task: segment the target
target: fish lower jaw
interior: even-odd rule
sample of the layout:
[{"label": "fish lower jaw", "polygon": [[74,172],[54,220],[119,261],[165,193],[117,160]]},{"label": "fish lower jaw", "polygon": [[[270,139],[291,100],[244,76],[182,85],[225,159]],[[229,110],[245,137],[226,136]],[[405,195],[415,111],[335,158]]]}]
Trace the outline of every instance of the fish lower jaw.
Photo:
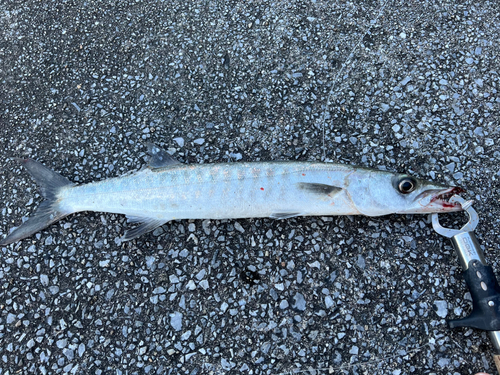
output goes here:
[{"label": "fish lower jaw", "polygon": [[439,200],[432,202],[441,207],[440,213],[441,212],[453,212],[462,211],[463,209],[461,204],[460,203],[450,202],[446,200]]},{"label": "fish lower jaw", "polygon": [[459,187],[452,187],[442,191],[435,195],[430,199],[429,206],[437,209],[441,212],[447,212],[462,211],[463,209],[462,205],[458,202],[450,201],[450,198],[454,196],[465,192],[465,190]]}]

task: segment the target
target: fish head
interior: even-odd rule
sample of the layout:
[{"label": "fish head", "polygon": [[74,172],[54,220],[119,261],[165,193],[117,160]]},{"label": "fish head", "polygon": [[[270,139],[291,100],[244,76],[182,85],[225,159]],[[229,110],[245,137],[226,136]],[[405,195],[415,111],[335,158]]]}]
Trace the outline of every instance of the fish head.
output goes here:
[{"label": "fish head", "polygon": [[381,171],[371,171],[368,178],[355,177],[356,173],[351,176],[348,190],[354,204],[360,213],[369,216],[377,216],[391,214],[417,214],[440,213],[462,211],[461,203],[448,201],[453,195],[463,193],[463,189],[459,187],[447,186],[427,180],[420,179],[404,174],[398,174]]}]

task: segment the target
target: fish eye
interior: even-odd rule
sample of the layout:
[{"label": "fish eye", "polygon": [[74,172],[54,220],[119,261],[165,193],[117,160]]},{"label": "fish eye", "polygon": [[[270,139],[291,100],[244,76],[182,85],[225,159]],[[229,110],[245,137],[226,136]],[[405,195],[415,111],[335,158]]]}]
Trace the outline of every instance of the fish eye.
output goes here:
[{"label": "fish eye", "polygon": [[404,177],[399,181],[398,186],[399,193],[406,194],[410,193],[415,190],[417,185],[417,181],[414,178],[410,177]]}]

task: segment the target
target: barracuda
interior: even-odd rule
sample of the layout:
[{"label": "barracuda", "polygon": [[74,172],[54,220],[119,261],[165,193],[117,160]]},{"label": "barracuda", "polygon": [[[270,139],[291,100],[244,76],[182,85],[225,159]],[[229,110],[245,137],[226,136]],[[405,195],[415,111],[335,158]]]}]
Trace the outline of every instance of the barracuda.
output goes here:
[{"label": "barracuda", "polygon": [[282,219],[298,216],[361,215],[374,216],[393,214],[449,212],[462,210],[461,204],[448,202],[448,198],[464,191],[457,187],[448,187],[406,175],[340,164],[312,162],[253,162],[187,165],[177,162],[169,154],[152,144],[148,144],[148,151],[151,156],[148,167],[134,173],[119,177],[82,185],[74,185],[69,180],[31,159],[16,159],[24,165],[41,188],[41,192],[46,200],[41,203],[36,213],[1,241],[0,245],[7,245],[28,237],[70,214],[85,211],[94,211],[125,214],[130,222],[139,224],[133,229],[126,231],[123,240],[129,240],[153,230],[171,220],[184,219],[225,219],[263,217]]}]

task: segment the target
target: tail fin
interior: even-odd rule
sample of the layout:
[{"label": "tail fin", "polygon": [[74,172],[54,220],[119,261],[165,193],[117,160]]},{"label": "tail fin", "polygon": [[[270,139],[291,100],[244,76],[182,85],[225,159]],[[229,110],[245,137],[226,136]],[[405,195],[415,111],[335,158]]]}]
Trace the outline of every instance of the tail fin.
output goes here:
[{"label": "tail fin", "polygon": [[49,169],[37,161],[30,159],[15,159],[19,162],[26,168],[40,188],[42,194],[46,200],[42,202],[35,213],[35,215],[31,217],[17,228],[4,239],[0,241],[0,246],[11,244],[29,236],[45,228],[55,222],[70,214],[70,212],[62,212],[59,209],[59,202],[57,196],[60,188],[73,185],[69,180],[57,173]]}]

